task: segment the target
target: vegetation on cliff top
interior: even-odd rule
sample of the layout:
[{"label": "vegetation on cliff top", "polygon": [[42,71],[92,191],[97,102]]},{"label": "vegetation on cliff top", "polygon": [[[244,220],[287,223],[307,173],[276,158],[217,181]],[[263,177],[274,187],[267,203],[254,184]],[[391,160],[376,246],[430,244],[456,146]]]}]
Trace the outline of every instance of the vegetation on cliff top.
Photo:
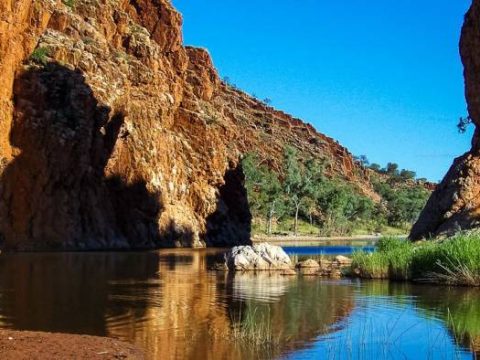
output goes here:
[{"label": "vegetation on cliff top", "polygon": [[412,280],[425,282],[442,283],[452,285],[480,286],[480,236],[477,232],[469,234],[460,234],[456,236],[442,241],[414,243],[394,238],[382,238],[378,244],[378,251],[370,254],[363,252],[358,252],[353,255],[352,273],[362,278],[379,279]]},{"label": "vegetation on cliff top", "polygon": [[326,235],[348,235],[361,232],[365,233],[382,232],[394,228],[404,233],[417,218],[427,199],[430,194],[421,181],[414,181],[415,173],[406,170],[398,171],[397,164],[389,164],[385,170],[371,171],[370,179],[375,192],[381,196],[381,201],[376,202],[366,195],[354,184],[340,177],[327,175],[328,160],[309,158],[301,162],[299,151],[291,147],[285,147],[281,171],[272,170],[265,159],[261,159],[254,153],[247,154],[241,163],[246,177],[246,186],[250,206],[253,217],[253,232],[263,231],[268,234],[275,232],[290,231],[295,234],[304,233]]}]

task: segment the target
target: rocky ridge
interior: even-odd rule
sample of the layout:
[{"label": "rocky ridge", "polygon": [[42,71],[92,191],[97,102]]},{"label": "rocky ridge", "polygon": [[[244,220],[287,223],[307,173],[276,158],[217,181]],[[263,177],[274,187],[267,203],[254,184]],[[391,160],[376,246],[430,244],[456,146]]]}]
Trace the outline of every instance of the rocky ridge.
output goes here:
[{"label": "rocky ridge", "polygon": [[0,233],[4,248],[16,250],[69,250],[151,248],[166,246],[202,247],[250,243],[250,215],[239,162],[243,154],[254,149],[274,169],[286,144],[297,147],[303,155],[325,158],[329,164],[328,171],[356,184],[360,191],[378,199],[368,181],[368,174],[354,162],[348,150],[303,122],[270,107],[221,81],[206,50],[183,46],[181,29],[182,18],[168,0],[77,0],[73,1],[39,0],[0,0]]},{"label": "rocky ridge", "polygon": [[458,231],[471,229],[480,226],[480,135],[479,131],[480,123],[480,0],[474,0],[465,18],[461,34],[460,47],[460,53],[464,67],[465,91],[469,116],[475,128],[470,151],[455,159],[451,167],[442,181],[436,188],[423,211],[419,219],[412,229],[410,238],[414,240],[436,236],[451,235]]}]

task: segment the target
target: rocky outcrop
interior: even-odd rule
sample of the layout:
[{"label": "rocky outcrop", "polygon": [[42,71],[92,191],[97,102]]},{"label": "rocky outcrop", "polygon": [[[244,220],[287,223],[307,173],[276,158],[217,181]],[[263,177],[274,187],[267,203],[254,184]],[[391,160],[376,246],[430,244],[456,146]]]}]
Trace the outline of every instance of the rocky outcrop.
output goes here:
[{"label": "rocky outcrop", "polygon": [[269,270],[285,270],[292,269],[291,259],[280,246],[271,245],[267,243],[263,243],[250,246],[235,246],[224,255],[226,268],[236,271]]},{"label": "rocky outcrop", "polygon": [[471,7],[465,17],[460,43],[460,52],[464,68],[465,90],[469,116],[475,128],[470,151],[456,159],[445,177],[433,193],[419,219],[411,231],[410,238],[414,240],[442,235],[451,235],[457,231],[474,228],[480,226],[480,135],[479,131],[480,125],[480,0],[474,0]]},{"label": "rocky outcrop", "polygon": [[286,144],[296,147],[305,156],[313,156],[326,159],[328,172],[355,183],[360,191],[375,198],[366,173],[356,165],[348,151],[333,140],[315,131],[312,126],[268,106],[221,81],[206,50],[182,46],[181,17],[167,0],[80,0],[64,2],[57,0],[18,1],[0,0],[0,234],[5,249],[24,250],[58,250],[151,248],[165,246],[201,247],[206,246],[227,246],[250,243],[250,214],[239,161],[244,153],[254,150],[274,169],[281,168],[278,160]]}]

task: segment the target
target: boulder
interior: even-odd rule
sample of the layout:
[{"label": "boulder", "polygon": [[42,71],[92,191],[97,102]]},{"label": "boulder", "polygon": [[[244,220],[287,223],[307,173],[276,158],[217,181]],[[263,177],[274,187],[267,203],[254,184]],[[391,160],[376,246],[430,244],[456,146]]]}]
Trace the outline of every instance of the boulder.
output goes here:
[{"label": "boulder", "polygon": [[280,275],[285,276],[296,276],[297,274],[297,272],[295,270],[291,269],[285,269],[280,272]]},{"label": "boulder", "polygon": [[344,266],[350,265],[352,262],[353,261],[349,258],[341,255],[339,255],[335,257],[335,260],[339,265]]},{"label": "boulder", "polygon": [[308,269],[315,268],[320,268],[320,264],[316,261],[312,259],[307,259],[309,260],[302,261],[296,264],[296,267],[300,269],[301,269],[310,268]]},{"label": "boulder", "polygon": [[320,264],[316,261],[312,259],[307,259],[296,264],[296,268],[299,269],[300,273],[303,275],[318,275],[318,273],[320,269]]},{"label": "boulder", "polygon": [[281,247],[264,243],[251,246],[235,246],[224,255],[225,263],[229,270],[239,271],[260,270],[287,270],[292,268],[292,264],[290,258]]}]

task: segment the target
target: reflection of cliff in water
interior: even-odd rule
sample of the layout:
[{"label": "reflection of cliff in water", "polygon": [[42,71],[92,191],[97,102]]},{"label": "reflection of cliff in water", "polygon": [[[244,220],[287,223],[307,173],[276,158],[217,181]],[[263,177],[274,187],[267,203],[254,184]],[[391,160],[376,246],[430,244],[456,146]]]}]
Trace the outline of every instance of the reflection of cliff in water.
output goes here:
[{"label": "reflection of cliff in water", "polygon": [[[279,355],[287,350],[303,346],[308,341],[325,332],[337,321],[349,312],[353,305],[352,290],[345,286],[319,286],[317,280],[307,281],[266,274],[232,276],[221,272],[217,273],[205,271],[214,262],[215,252],[206,250],[193,252],[176,250],[162,252],[159,273],[161,291],[154,306],[148,306],[143,319],[135,318],[134,314],[129,318],[130,326],[119,326],[113,322],[107,325],[110,335],[129,339],[142,346],[146,346],[153,358],[172,359],[176,358],[189,359],[242,359],[267,358]],[[280,345],[274,349],[263,346],[256,347],[247,342],[233,342],[230,337],[232,322],[239,322],[250,311],[258,311],[258,315],[269,310],[273,337],[280,337]],[[257,284],[261,284],[262,292],[256,292],[259,288]]]},{"label": "reflection of cliff in water", "polygon": [[[20,329],[115,336],[134,343],[145,349],[151,359],[248,359],[277,357],[286,351],[304,347],[312,339],[331,330],[331,326],[350,312],[354,303],[352,287],[335,284],[329,285],[315,279],[283,277],[277,274],[253,274],[234,275],[222,272],[207,271],[220,255],[216,250],[163,250],[159,252],[133,253],[89,253],[23,254],[1,255],[0,260],[0,327]],[[233,324],[241,324],[249,313],[267,314],[272,337],[279,340],[279,345],[274,347],[254,346],[247,341],[233,341],[230,335]]]},{"label": "reflection of cliff in water", "polygon": [[[2,322],[0,326],[12,328],[56,332],[79,333],[98,335],[107,335],[105,313],[122,311],[122,303],[115,302],[109,297],[118,279],[129,279],[131,286],[124,292],[141,293],[144,283],[154,276],[158,268],[159,256],[155,253],[119,253],[115,254],[103,253],[52,253],[48,254],[21,254],[0,256],[0,318]],[[140,317],[148,303],[143,299],[139,298],[135,306]]]},{"label": "reflection of cliff in water", "polygon": [[[376,318],[384,314],[374,325],[389,328],[389,316],[393,316],[392,323],[406,310],[412,310],[407,321],[396,329],[397,333],[409,328],[412,321],[423,323],[424,331],[428,326],[426,319],[442,320],[436,331],[441,334],[447,333],[448,340],[455,338],[466,348],[479,352],[480,326],[480,294],[478,289],[453,288],[383,282],[324,281],[314,277],[283,277],[276,273],[241,274],[207,271],[220,255],[215,249],[197,251],[183,250],[163,250],[159,252],[131,253],[100,253],[12,254],[0,256],[0,327],[113,336],[135,343],[145,349],[151,359],[265,359],[278,357],[296,350],[313,348],[324,341],[326,335],[333,340],[324,346],[343,347],[342,336],[356,334],[361,338],[365,319],[369,316]],[[232,326],[248,324],[253,314],[256,323],[268,323],[267,334],[274,339],[274,345],[256,345],[246,340],[232,341]],[[368,345],[375,349],[376,343],[368,338]],[[446,332],[443,323],[450,329],[452,336]],[[358,311],[352,312],[354,305]]]}]

